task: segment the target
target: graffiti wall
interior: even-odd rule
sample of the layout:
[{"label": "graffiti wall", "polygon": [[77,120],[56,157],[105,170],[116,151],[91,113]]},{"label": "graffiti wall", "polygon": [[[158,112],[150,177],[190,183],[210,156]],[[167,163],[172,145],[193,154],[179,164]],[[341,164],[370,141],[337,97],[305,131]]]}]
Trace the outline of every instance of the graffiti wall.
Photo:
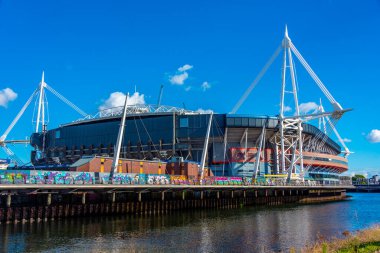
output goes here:
[{"label": "graffiti wall", "polygon": [[151,185],[155,184],[156,185],[161,185],[170,184],[170,179],[171,179],[169,175],[163,174],[147,174],[146,177],[146,183]]},{"label": "graffiti wall", "polygon": [[[239,177],[228,177],[217,176],[213,177],[205,177],[203,184],[220,185],[243,185],[244,183],[243,178]],[[252,180],[251,181],[252,183]]]},{"label": "graffiti wall", "polygon": [[229,177],[228,180],[230,184],[235,185],[242,185],[243,182],[241,177]]},{"label": "graffiti wall", "polygon": [[214,177],[214,183],[218,185],[228,185],[229,183],[229,178],[227,177]]},{"label": "graffiti wall", "polygon": [[[0,184],[97,184],[95,183],[105,184],[109,184],[109,173],[82,172],[60,171],[44,171],[12,170],[0,171]],[[141,185],[145,184],[154,185],[164,185],[168,184],[183,185],[197,185],[201,183],[198,178],[194,176],[175,175],[159,174],[118,173],[117,173],[113,177],[112,184],[125,184],[130,185],[137,184]],[[213,176],[203,178],[202,184],[211,185],[250,185],[259,182],[260,178],[255,181],[248,177],[243,178],[239,177],[230,177]]]},{"label": "graffiti wall", "polygon": [[187,176],[183,175],[171,175],[170,178],[171,184],[181,185],[185,184],[189,184],[189,182]]},{"label": "graffiti wall", "polygon": [[0,183],[3,184],[24,184],[29,183],[29,171],[23,171],[11,170],[13,171],[3,170],[5,171],[0,171]]},{"label": "graffiti wall", "polygon": [[242,180],[244,185],[252,185],[253,181],[253,178],[251,177],[244,177]]},{"label": "graffiti wall", "polygon": [[30,183],[33,184],[93,184],[94,182],[94,173],[92,172],[75,172],[55,171],[30,171]]},{"label": "graffiti wall", "polygon": [[[115,173],[113,177],[113,184],[146,184],[145,174],[129,173]],[[108,184],[109,182],[109,173],[99,173],[100,183],[104,184]]]}]

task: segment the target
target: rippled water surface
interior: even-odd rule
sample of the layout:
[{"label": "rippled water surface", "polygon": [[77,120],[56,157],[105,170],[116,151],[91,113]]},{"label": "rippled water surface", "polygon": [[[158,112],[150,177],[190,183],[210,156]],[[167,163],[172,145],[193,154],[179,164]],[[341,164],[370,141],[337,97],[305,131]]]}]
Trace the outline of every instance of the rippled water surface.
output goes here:
[{"label": "rippled water surface", "polygon": [[276,207],[248,207],[240,209],[191,211],[179,212],[173,214],[150,217],[120,216],[112,217],[79,218],[53,221],[44,223],[0,225],[0,246],[1,252],[156,252],[251,252],[284,251],[293,246],[298,248],[313,242],[319,237],[328,238],[341,235],[344,230],[353,231],[367,227],[380,222],[380,194],[354,193],[351,200],[325,204]]}]

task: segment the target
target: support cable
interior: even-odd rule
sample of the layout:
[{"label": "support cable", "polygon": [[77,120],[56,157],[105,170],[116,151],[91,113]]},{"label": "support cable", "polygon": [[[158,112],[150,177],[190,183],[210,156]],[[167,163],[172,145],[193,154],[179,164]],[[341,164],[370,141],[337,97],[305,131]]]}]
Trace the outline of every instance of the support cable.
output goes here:
[{"label": "support cable", "polygon": [[234,114],[238,111],[240,107],[245,101],[253,89],[261,79],[264,75],[275,59],[276,59],[280,52],[282,48],[281,44],[276,50],[272,56],[264,66],[258,75],[247,89],[243,95],[240,99],[236,104],[230,113],[233,114]]},{"label": "support cable", "polygon": [[25,164],[24,163],[10,148],[5,145],[3,145],[2,148],[7,155],[9,156],[12,161],[17,163],[19,165]]},{"label": "support cable", "polygon": [[25,104],[17,115],[9,126],[4,133],[0,138],[0,142],[3,142],[6,138],[9,133],[10,132],[21,117],[31,102],[34,96],[38,93],[38,89],[36,89],[29,98]]},{"label": "support cable", "polygon": [[154,150],[159,156],[161,159],[161,154],[160,154],[158,149],[156,148],[156,144],[154,143],[152,138],[151,137],[151,136],[148,131],[140,115],[139,117],[140,121],[144,129],[147,134],[150,141],[153,145]]},{"label": "support cable", "polygon": [[[321,151],[321,147],[325,144],[328,138],[329,138],[328,135],[332,128],[329,128],[325,134],[321,131],[311,140],[314,141],[314,140],[318,143],[313,151],[315,151],[312,153],[315,153],[319,151]],[[335,126],[337,124],[338,120],[339,119],[333,119],[333,122],[331,122],[331,126]],[[313,165],[309,164],[304,171],[305,172],[307,172],[310,168]],[[317,158],[315,154],[314,156],[307,160],[313,161]]]},{"label": "support cable", "polygon": [[290,47],[292,51],[308,72],[313,79],[314,80],[333,106],[335,110],[342,110],[342,108],[339,103],[335,100],[331,94],[327,89],[325,86],[312,69],[303,57],[294,45],[294,44],[290,42]]},{"label": "support cable", "polygon": [[46,84],[46,88],[55,95],[62,101],[68,105],[73,109],[83,116],[85,117],[89,115],[86,113],[74,104],[67,99],[62,95],[55,90],[51,87],[45,83]]},{"label": "support cable", "polygon": [[[145,158],[145,153],[143,147],[142,148],[142,143],[140,135],[138,125],[137,127],[136,117],[134,116],[133,118],[135,125],[138,136],[139,141],[141,150],[144,158],[142,159],[145,160],[146,156]],[[137,151],[140,152],[140,150]]]}]

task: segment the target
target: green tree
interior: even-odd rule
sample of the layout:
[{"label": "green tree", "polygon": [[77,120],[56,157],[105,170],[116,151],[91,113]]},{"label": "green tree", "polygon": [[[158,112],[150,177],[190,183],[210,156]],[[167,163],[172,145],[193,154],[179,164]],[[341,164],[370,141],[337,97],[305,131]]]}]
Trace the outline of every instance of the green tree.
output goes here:
[{"label": "green tree", "polygon": [[367,180],[365,176],[360,174],[355,174],[352,178],[352,182],[358,184],[366,184],[367,182]]}]

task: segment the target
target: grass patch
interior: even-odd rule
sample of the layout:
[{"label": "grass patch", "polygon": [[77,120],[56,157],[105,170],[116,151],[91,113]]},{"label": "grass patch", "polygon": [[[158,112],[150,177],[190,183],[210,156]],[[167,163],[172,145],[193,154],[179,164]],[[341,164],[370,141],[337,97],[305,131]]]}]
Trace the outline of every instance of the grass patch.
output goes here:
[{"label": "grass patch", "polygon": [[329,241],[325,240],[321,240],[313,245],[306,247],[299,252],[308,253],[365,253],[380,252],[380,226],[376,226],[369,229],[359,231],[355,234],[351,234],[347,231],[341,233],[346,237],[342,239],[334,239]]},{"label": "grass patch", "polygon": [[337,253],[370,253],[375,252],[380,250],[380,243],[379,241],[377,242],[372,242],[364,243],[357,245],[350,246],[350,247],[338,250],[337,249]]}]

